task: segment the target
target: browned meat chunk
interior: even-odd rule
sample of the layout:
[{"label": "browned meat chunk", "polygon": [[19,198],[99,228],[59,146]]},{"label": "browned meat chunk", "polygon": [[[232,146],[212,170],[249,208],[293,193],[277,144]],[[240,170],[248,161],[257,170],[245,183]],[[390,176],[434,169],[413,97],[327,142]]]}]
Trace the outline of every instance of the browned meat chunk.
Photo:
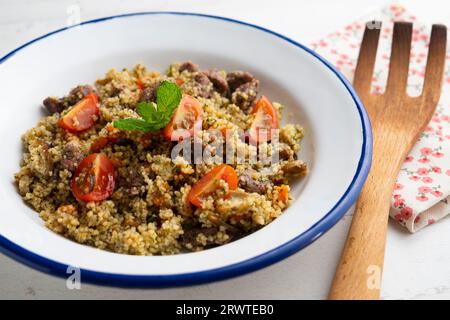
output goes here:
[{"label": "browned meat chunk", "polygon": [[43,104],[47,110],[50,114],[59,113],[64,109],[64,107],[60,100],[58,98],[52,97],[46,97],[48,98],[44,99]]},{"label": "browned meat chunk", "polygon": [[233,92],[239,87],[244,84],[250,82],[258,80],[251,74],[247,72],[241,71],[235,71],[227,74],[227,81],[231,92]]},{"label": "browned meat chunk", "polygon": [[125,178],[121,180],[121,184],[125,189],[129,191],[131,195],[135,195],[139,194],[140,188],[144,183],[144,178],[141,173],[140,170],[140,166],[138,165],[133,165],[128,169],[127,174]]},{"label": "browned meat chunk", "polygon": [[250,169],[246,169],[248,170],[243,171],[239,177],[239,187],[240,187],[246,191],[251,193],[256,192],[254,193],[264,194],[267,190],[267,184],[264,183],[255,177],[255,171]]},{"label": "browned meat chunk", "polygon": [[205,74],[213,84],[215,89],[221,94],[227,94],[228,92],[228,83],[223,72],[221,72],[216,69],[212,69],[204,72]]},{"label": "browned meat chunk", "polygon": [[226,232],[228,236],[230,236],[232,241],[234,241],[243,237],[246,235],[245,231],[242,230],[230,224],[224,222],[224,223],[221,224],[226,228]]},{"label": "browned meat chunk", "polygon": [[256,98],[258,93],[259,81],[255,79],[253,81],[245,83],[240,86],[232,93],[231,102],[235,104],[244,110],[248,110],[252,105]]},{"label": "browned meat chunk", "polygon": [[81,85],[72,89],[69,93],[69,95],[64,98],[65,102],[70,106],[74,105],[75,104],[81,100],[89,94],[93,92],[95,92],[95,90],[92,86],[88,85]]},{"label": "browned meat chunk", "polygon": [[93,86],[87,85],[81,85],[72,89],[67,96],[59,99],[55,97],[48,97],[44,99],[43,104],[50,114],[59,113],[65,109],[69,107],[74,105],[81,100],[86,96],[91,93],[96,91]]},{"label": "browned meat chunk", "polygon": [[204,98],[208,98],[211,96],[212,84],[209,78],[203,73],[199,73],[195,75],[194,79],[195,83],[194,87],[196,91],[197,96],[203,97]]},{"label": "browned meat chunk", "polygon": [[80,144],[76,141],[69,141],[65,146],[63,152],[63,158],[61,162],[62,169],[66,169],[70,171],[75,171],[79,164],[85,156],[85,155],[81,148]]},{"label": "browned meat chunk", "polygon": [[133,140],[126,138],[118,138],[115,142],[114,140],[114,144],[120,146],[126,146],[133,145]]},{"label": "browned meat chunk", "polygon": [[208,77],[207,77],[205,73],[199,73],[194,76],[194,81],[199,84],[202,85],[206,86],[210,84],[211,82]]},{"label": "browned meat chunk", "polygon": [[219,228],[217,227],[195,227],[191,228],[185,228],[184,232],[182,236],[181,241],[184,246],[190,245],[194,246],[201,245],[201,244],[197,242],[197,237],[200,233],[201,234],[205,235],[206,237],[215,235],[219,230]]},{"label": "browned meat chunk", "polygon": [[159,84],[154,84],[143,89],[140,97],[139,102],[155,102],[156,100],[156,93],[157,89],[159,86]]},{"label": "browned meat chunk", "polygon": [[294,158],[294,151],[285,143],[279,143],[279,151],[278,149],[279,155],[279,159],[284,160],[289,160]]},{"label": "browned meat chunk", "polygon": [[300,160],[294,160],[296,161],[291,161],[284,164],[281,168],[281,169],[286,175],[297,176],[304,176],[306,175],[308,170],[307,165],[306,163]]},{"label": "browned meat chunk", "polygon": [[186,62],[181,63],[178,69],[180,73],[186,70],[190,72],[193,72],[198,71],[198,66],[190,61],[186,61]]}]

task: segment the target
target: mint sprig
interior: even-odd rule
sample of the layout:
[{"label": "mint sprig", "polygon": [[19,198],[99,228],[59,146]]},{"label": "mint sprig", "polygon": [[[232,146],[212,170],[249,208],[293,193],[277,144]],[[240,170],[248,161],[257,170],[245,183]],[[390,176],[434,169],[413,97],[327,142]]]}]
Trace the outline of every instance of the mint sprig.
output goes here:
[{"label": "mint sprig", "polygon": [[157,102],[140,102],[137,107],[137,112],[143,119],[130,118],[119,120],[113,122],[114,127],[122,130],[137,131],[142,131],[146,132],[159,130],[167,125],[175,110],[178,106],[182,97],[182,92],[177,84],[167,81],[163,81],[157,90],[156,97]]},{"label": "mint sprig", "polygon": [[124,130],[137,131],[143,131],[147,132],[152,130],[152,125],[145,121],[146,120],[132,118],[128,118],[126,119],[118,120],[113,123],[114,127],[118,129]]}]

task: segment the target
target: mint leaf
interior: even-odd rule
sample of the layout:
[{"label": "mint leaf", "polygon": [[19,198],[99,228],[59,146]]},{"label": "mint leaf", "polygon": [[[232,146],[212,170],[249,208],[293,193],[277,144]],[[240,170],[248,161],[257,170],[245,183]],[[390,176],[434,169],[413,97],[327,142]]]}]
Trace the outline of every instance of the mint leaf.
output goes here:
[{"label": "mint leaf", "polygon": [[167,81],[163,81],[157,91],[157,108],[158,112],[164,113],[169,119],[174,111],[178,106],[181,100],[182,96],[182,92],[178,85]]},{"label": "mint leaf", "polygon": [[152,102],[146,103],[148,102],[142,102],[138,104],[137,109],[138,114],[146,121],[151,121],[157,117],[157,106]]},{"label": "mint leaf", "polygon": [[169,122],[175,110],[180,103],[182,96],[182,91],[176,84],[167,81],[163,81],[157,90],[157,103],[149,102],[142,102],[137,105],[137,113],[143,118],[141,119],[130,118],[116,121],[113,122],[114,127],[124,130],[136,131],[142,131],[146,132],[151,131],[156,131],[165,127]]},{"label": "mint leaf", "polygon": [[124,130],[137,131],[144,131],[146,132],[152,130],[152,124],[146,121],[139,119],[131,118],[127,118],[129,119],[125,119],[114,121],[112,125],[116,128]]}]

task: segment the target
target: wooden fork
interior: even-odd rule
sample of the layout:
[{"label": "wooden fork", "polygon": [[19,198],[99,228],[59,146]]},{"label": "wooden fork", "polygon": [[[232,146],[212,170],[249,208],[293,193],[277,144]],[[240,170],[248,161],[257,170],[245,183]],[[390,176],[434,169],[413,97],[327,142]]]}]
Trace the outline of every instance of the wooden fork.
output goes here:
[{"label": "wooden fork", "polygon": [[350,229],[329,295],[329,299],[379,299],[382,269],[383,265],[388,218],[393,187],[404,159],[431,118],[440,97],[446,51],[446,27],[442,25],[433,25],[422,92],[419,97],[411,97],[406,94],[407,81],[411,43],[412,23],[398,22],[394,24],[392,47],[387,85],[384,95],[371,94],[370,89],[379,37],[381,22],[371,22],[366,25],[354,78],[354,86],[368,112],[373,132],[373,157],[371,170],[358,200]]}]

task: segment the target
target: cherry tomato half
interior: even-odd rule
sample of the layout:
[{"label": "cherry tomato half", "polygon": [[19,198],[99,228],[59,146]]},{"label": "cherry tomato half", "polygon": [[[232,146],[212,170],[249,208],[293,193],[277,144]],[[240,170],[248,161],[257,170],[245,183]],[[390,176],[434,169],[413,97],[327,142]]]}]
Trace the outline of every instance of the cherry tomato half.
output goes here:
[{"label": "cherry tomato half", "polygon": [[97,120],[100,112],[98,98],[95,93],[91,93],[80,101],[58,122],[59,126],[70,132],[76,133],[82,131],[86,130],[93,126]]},{"label": "cherry tomato half", "polygon": [[165,138],[169,140],[175,141],[179,141],[180,138],[186,138],[190,137],[194,135],[194,131],[199,131],[202,127],[202,118],[203,110],[201,104],[194,97],[184,94],[179,105],[172,116],[170,121],[163,130],[162,133]]},{"label": "cherry tomato half", "polygon": [[[278,118],[277,111],[273,106],[271,102],[263,95],[256,103],[253,108],[252,113],[256,115],[249,130],[250,138],[250,142],[257,144],[262,142],[266,142],[271,140],[271,129],[279,129],[279,122]],[[260,134],[261,129],[264,129],[265,134],[261,133],[261,137]]]},{"label": "cherry tomato half", "polygon": [[94,153],[83,159],[79,165],[71,181],[71,190],[74,196],[79,200],[84,202],[97,201],[101,201],[111,196],[114,190],[116,176],[115,169],[111,161],[105,154],[99,153]]},{"label": "cherry tomato half", "polygon": [[200,207],[203,199],[215,191],[219,188],[219,180],[225,180],[229,187],[229,192],[236,190],[238,183],[238,177],[235,170],[231,166],[224,164],[222,164],[215,167],[203,176],[200,180],[195,183],[189,193],[188,198],[189,202],[198,207]]}]

